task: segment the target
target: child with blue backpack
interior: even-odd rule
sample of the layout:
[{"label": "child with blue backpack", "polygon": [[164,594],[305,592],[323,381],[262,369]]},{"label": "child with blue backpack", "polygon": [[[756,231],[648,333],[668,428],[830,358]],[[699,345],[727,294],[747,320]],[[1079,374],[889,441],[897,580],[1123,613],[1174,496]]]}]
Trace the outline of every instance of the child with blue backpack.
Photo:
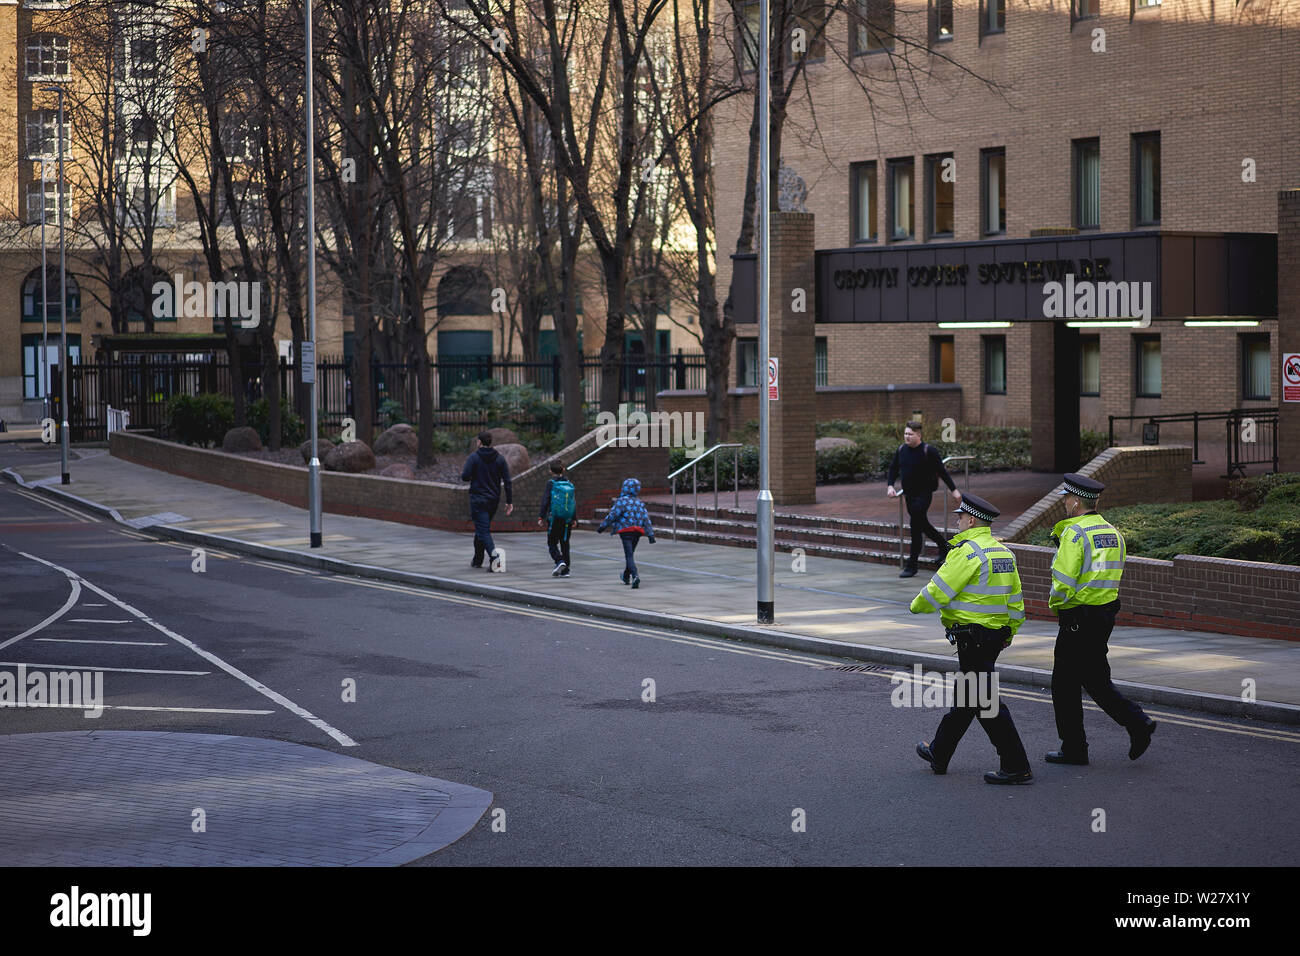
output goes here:
[{"label": "child with blue backpack", "polygon": [[571,567],[570,550],[570,536],[576,513],[576,494],[573,484],[569,481],[564,464],[558,458],[549,465],[553,477],[547,483],[538,520],[539,527],[549,519],[547,543],[551,558],[556,564],[551,576],[569,576]]},{"label": "child with blue backpack", "polygon": [[655,543],[655,537],[647,509],[639,497],[641,483],[636,478],[628,478],[623,482],[620,496],[614,500],[609,511],[597,529],[597,534],[609,528],[621,538],[625,557],[625,568],[620,579],[634,589],[640,588],[640,579],[633,555],[640,536],[645,535],[651,543]]}]

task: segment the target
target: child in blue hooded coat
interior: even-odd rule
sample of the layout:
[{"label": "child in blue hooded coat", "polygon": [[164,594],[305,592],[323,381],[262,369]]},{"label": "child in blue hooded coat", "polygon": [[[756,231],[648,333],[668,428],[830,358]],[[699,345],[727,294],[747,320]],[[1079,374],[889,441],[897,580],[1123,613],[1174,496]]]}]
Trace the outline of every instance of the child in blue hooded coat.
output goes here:
[{"label": "child in blue hooded coat", "polygon": [[598,534],[609,527],[612,533],[618,534],[622,542],[626,565],[621,577],[624,584],[630,584],[633,589],[639,588],[640,580],[633,556],[641,535],[645,535],[651,543],[656,541],[647,510],[638,496],[642,485],[636,478],[628,478],[623,482],[620,496],[614,500],[609,511],[597,529]]}]

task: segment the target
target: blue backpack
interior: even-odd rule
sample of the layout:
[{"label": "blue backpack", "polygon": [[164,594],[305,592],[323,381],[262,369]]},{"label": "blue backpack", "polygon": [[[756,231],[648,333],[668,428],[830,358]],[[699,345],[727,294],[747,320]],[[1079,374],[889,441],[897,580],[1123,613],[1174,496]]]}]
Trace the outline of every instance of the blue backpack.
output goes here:
[{"label": "blue backpack", "polygon": [[572,520],[576,514],[576,498],[574,485],[566,479],[553,479],[551,488],[550,509],[552,518],[564,520]]}]

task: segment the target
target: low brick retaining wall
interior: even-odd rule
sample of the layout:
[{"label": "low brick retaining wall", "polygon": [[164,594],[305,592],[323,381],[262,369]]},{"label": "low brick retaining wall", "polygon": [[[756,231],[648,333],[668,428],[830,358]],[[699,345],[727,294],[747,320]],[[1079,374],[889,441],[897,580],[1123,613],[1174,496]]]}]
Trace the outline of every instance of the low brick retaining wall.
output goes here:
[{"label": "low brick retaining wall", "polygon": [[[1117,619],[1118,624],[1193,630],[1300,641],[1300,567],[1179,554],[1171,561],[1137,557],[1127,558],[1120,590],[1121,612]],[[1051,583],[1050,569],[1055,548],[1015,544],[1007,544],[1015,554],[1026,600],[1026,612],[1037,618],[1055,617],[1046,605]]]},{"label": "low brick retaining wall", "polygon": [[[178,475],[277,500],[302,508],[307,508],[307,469],[168,442],[128,432],[116,432],[109,438],[110,453],[117,458]],[[456,531],[473,531],[468,512],[468,485],[432,482],[321,471],[322,511]],[[579,517],[590,517],[618,494],[624,477],[638,477],[647,493],[667,491],[668,450],[610,446],[581,464],[572,475],[578,494]],[[515,511],[507,518],[502,507],[493,522],[494,531],[540,531],[535,520],[549,475],[549,456],[511,480]],[[594,431],[556,454],[570,464],[598,447]]]}]

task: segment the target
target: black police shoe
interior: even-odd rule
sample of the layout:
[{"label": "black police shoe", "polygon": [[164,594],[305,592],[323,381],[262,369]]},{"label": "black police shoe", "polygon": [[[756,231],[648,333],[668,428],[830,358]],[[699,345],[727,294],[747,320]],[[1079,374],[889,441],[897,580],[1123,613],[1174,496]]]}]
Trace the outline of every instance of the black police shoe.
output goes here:
[{"label": "black police shoe", "polygon": [[931,765],[931,768],[936,775],[942,775],[946,773],[947,767],[947,763],[937,761],[929,745],[924,742],[919,742],[916,747],[916,753],[924,760]]},{"label": "black police shoe", "polygon": [[909,578],[914,576],[917,574],[917,570],[914,568],[905,568],[899,575],[900,578]]},{"label": "black police shoe", "polygon": [[1045,756],[1045,760],[1049,763],[1084,766],[1090,764],[1086,753],[1078,754],[1061,750],[1049,752]]},{"label": "black police shoe", "polygon": [[1153,733],[1157,726],[1157,722],[1148,718],[1145,724],[1129,731],[1130,737],[1130,747],[1128,755],[1130,760],[1136,760],[1148,749]]},{"label": "black police shoe", "polygon": [[1032,782],[1033,776],[1029,769],[1018,772],[1008,772],[1004,771],[988,772],[984,774],[985,782],[991,784],[1023,784]]}]

